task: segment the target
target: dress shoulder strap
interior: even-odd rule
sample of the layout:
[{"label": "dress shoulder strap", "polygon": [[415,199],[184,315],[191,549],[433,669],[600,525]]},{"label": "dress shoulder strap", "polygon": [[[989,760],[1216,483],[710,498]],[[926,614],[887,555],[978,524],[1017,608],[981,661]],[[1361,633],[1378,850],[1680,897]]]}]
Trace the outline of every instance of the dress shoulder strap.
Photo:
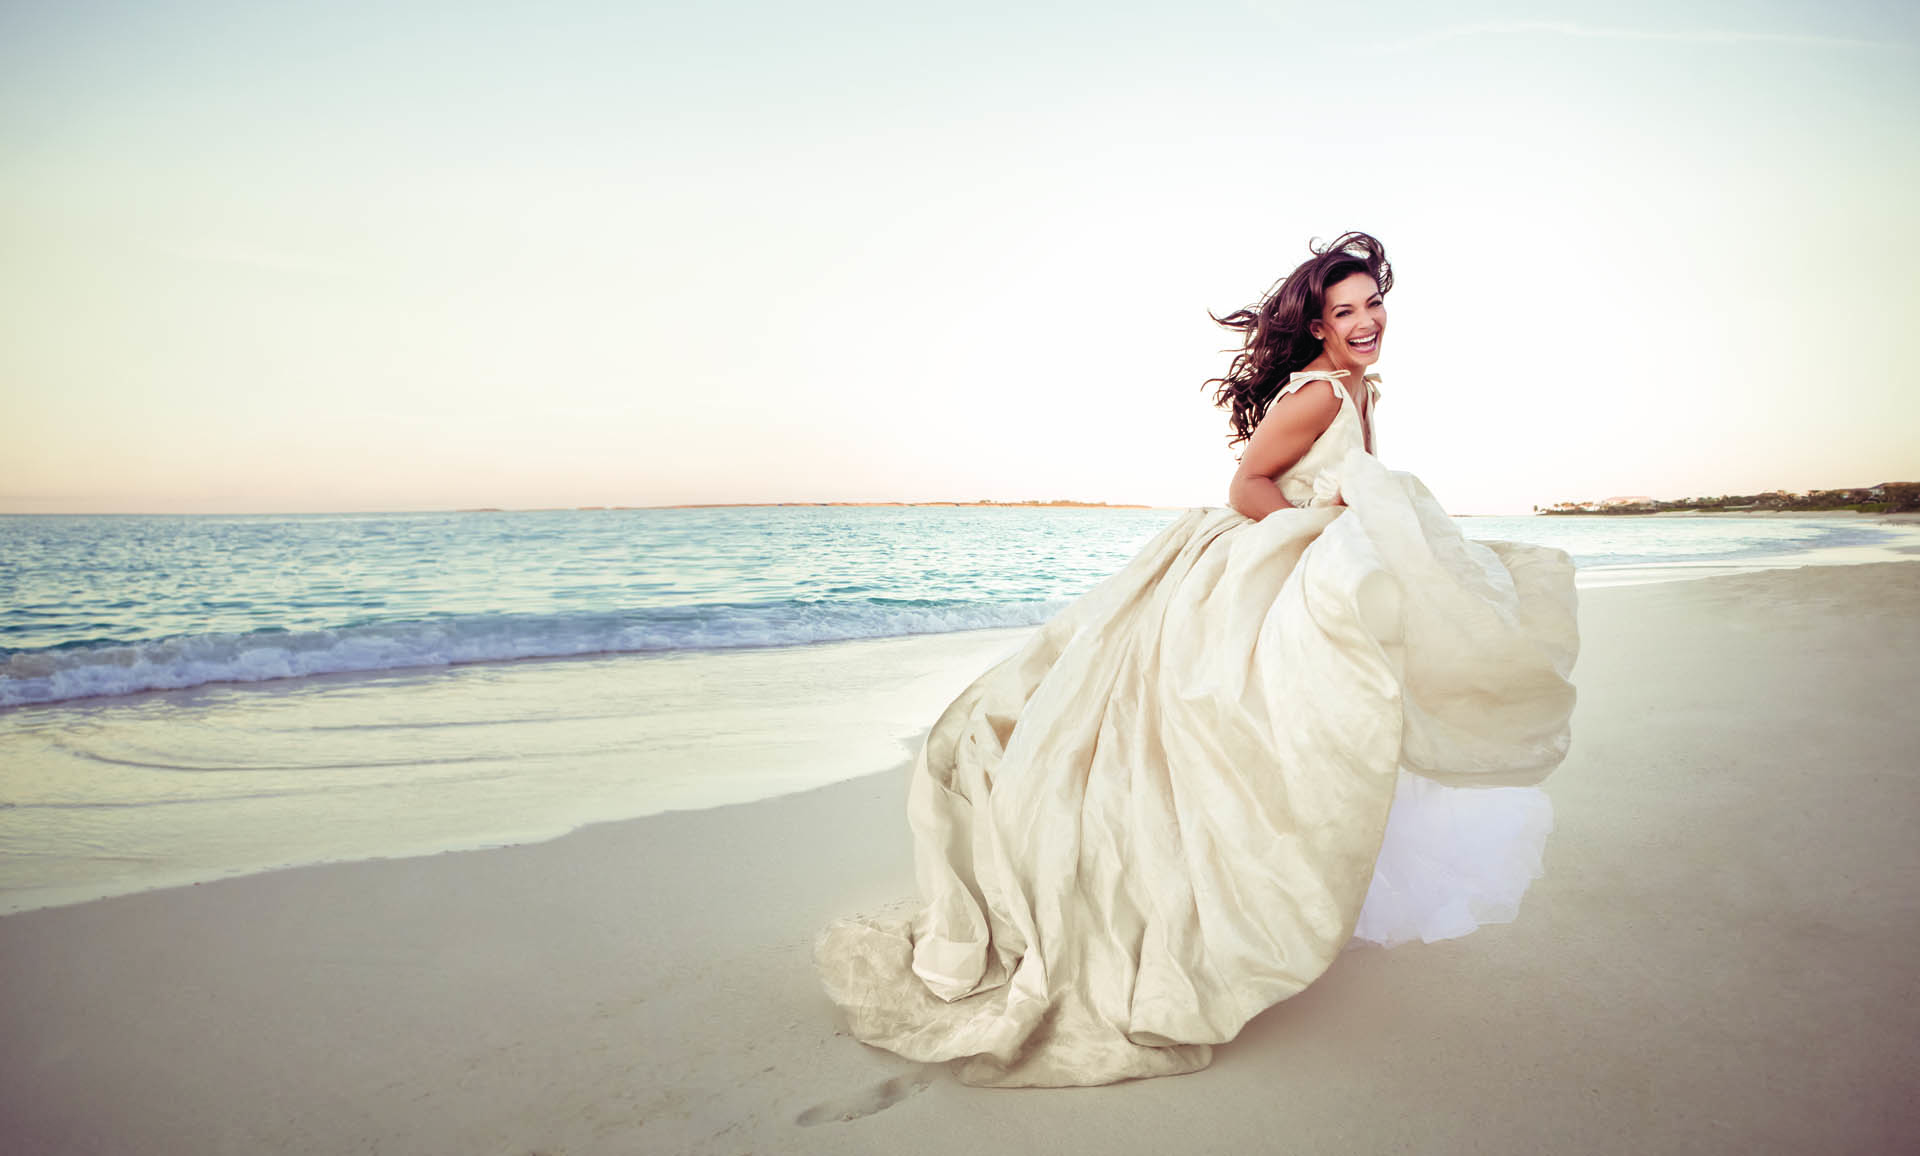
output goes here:
[{"label": "dress shoulder strap", "polygon": [[1288,381],[1273,398],[1275,402],[1315,381],[1324,380],[1333,385],[1337,398],[1345,398],[1346,391],[1337,380],[1349,376],[1349,370],[1304,370],[1292,373]]},{"label": "dress shoulder strap", "polygon": [[[1338,387],[1337,380],[1350,376],[1349,370],[1304,370],[1292,373],[1288,381],[1274,397],[1274,402],[1316,380],[1326,380],[1336,385],[1336,394],[1346,394],[1346,389]],[[1370,400],[1377,400],[1381,393],[1380,385],[1381,379],[1379,374],[1367,373],[1362,376]]]}]

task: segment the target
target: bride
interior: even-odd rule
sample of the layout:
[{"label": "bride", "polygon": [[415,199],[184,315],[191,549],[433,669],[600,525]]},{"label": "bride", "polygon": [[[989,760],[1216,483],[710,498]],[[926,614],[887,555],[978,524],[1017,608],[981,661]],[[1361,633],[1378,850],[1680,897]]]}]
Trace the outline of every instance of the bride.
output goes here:
[{"label": "bride", "polygon": [[1420,481],[1375,459],[1374,414],[1392,273],[1378,240],[1352,232],[1317,250],[1256,305],[1217,320],[1245,338],[1216,395],[1244,449],[1224,507],[1188,509],[1127,563],[969,685],[936,720],[912,768],[908,804],[922,905],[912,920],[836,920],[814,944],[818,974],[857,1038],[919,1061],[958,1060],[962,1082],[995,1086],[1087,1085],[1198,1070],[1256,1014],[1311,984],[1346,946],[1447,938],[1514,917],[1553,819],[1539,783],[1567,753],[1577,639],[1572,563],[1561,550],[1466,539]]}]

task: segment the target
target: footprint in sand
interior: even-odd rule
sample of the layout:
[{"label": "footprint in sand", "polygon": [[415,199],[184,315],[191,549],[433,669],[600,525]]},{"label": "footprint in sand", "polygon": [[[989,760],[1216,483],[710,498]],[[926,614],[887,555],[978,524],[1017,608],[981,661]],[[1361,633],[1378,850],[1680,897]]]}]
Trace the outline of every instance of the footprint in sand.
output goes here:
[{"label": "footprint in sand", "polygon": [[933,1083],[933,1073],[924,1070],[914,1074],[897,1076],[856,1095],[823,1102],[807,1109],[796,1118],[796,1123],[805,1126],[859,1119],[882,1111],[924,1090]]}]

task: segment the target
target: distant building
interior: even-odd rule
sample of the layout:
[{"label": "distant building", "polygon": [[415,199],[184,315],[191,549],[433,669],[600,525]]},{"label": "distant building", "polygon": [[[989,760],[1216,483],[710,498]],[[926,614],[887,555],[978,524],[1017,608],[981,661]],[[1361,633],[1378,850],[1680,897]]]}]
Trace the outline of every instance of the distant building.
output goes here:
[{"label": "distant building", "polygon": [[1614,507],[1652,505],[1656,500],[1649,496],[1616,496],[1601,500],[1598,504],[1601,509]]}]

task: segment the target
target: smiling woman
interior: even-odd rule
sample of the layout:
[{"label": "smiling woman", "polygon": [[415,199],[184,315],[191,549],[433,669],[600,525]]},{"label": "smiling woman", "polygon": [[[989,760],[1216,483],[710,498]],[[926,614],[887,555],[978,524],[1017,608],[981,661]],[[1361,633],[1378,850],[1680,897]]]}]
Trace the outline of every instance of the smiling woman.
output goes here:
[{"label": "smiling woman", "polygon": [[1448,939],[1515,916],[1553,822],[1550,802],[1535,786],[1567,753],[1577,638],[1572,561],[1556,548],[1466,540],[1420,481],[1377,462],[1369,429],[1391,271],[1376,239],[1353,232],[1318,250],[1257,305],[1216,319],[1246,338],[1216,394],[1245,450],[1227,508],[1190,508],[1110,578],[1054,616],[1019,650],[978,677],[937,719],[914,763],[908,806],[923,905],[913,920],[839,920],[815,944],[819,973],[857,1038],[923,1061],[962,1059],[962,1081],[997,1086],[1094,1084],[1197,1070],[1256,1013],[1310,985],[1348,944]]},{"label": "smiling woman", "polygon": [[[1376,362],[1386,319],[1383,297],[1394,285],[1393,272],[1380,242],[1366,233],[1351,232],[1316,250],[1315,256],[1277,283],[1261,302],[1214,319],[1218,324],[1243,334],[1246,346],[1233,360],[1226,375],[1206,383],[1219,385],[1215,404],[1232,409],[1233,444],[1247,439],[1265,408],[1259,397],[1258,383],[1325,361],[1328,369],[1354,369]],[[1360,349],[1348,350],[1348,337],[1363,338]]]},{"label": "smiling woman", "polygon": [[[1229,505],[1254,520],[1293,504],[1281,493],[1276,480],[1285,469],[1301,459],[1333,422],[1340,410],[1337,383],[1331,391],[1302,389],[1301,372],[1325,373],[1329,381],[1349,376],[1368,388],[1351,398],[1360,409],[1363,449],[1375,453],[1371,409],[1377,378],[1364,373],[1378,358],[1386,323],[1384,297],[1394,280],[1381,243],[1365,233],[1350,233],[1336,239],[1273,288],[1260,304],[1233,312],[1216,322],[1245,336],[1246,345],[1217,384],[1216,404],[1231,409],[1233,432],[1228,444],[1248,443],[1229,491]],[[1272,382],[1286,380],[1290,385],[1274,394]]]}]

